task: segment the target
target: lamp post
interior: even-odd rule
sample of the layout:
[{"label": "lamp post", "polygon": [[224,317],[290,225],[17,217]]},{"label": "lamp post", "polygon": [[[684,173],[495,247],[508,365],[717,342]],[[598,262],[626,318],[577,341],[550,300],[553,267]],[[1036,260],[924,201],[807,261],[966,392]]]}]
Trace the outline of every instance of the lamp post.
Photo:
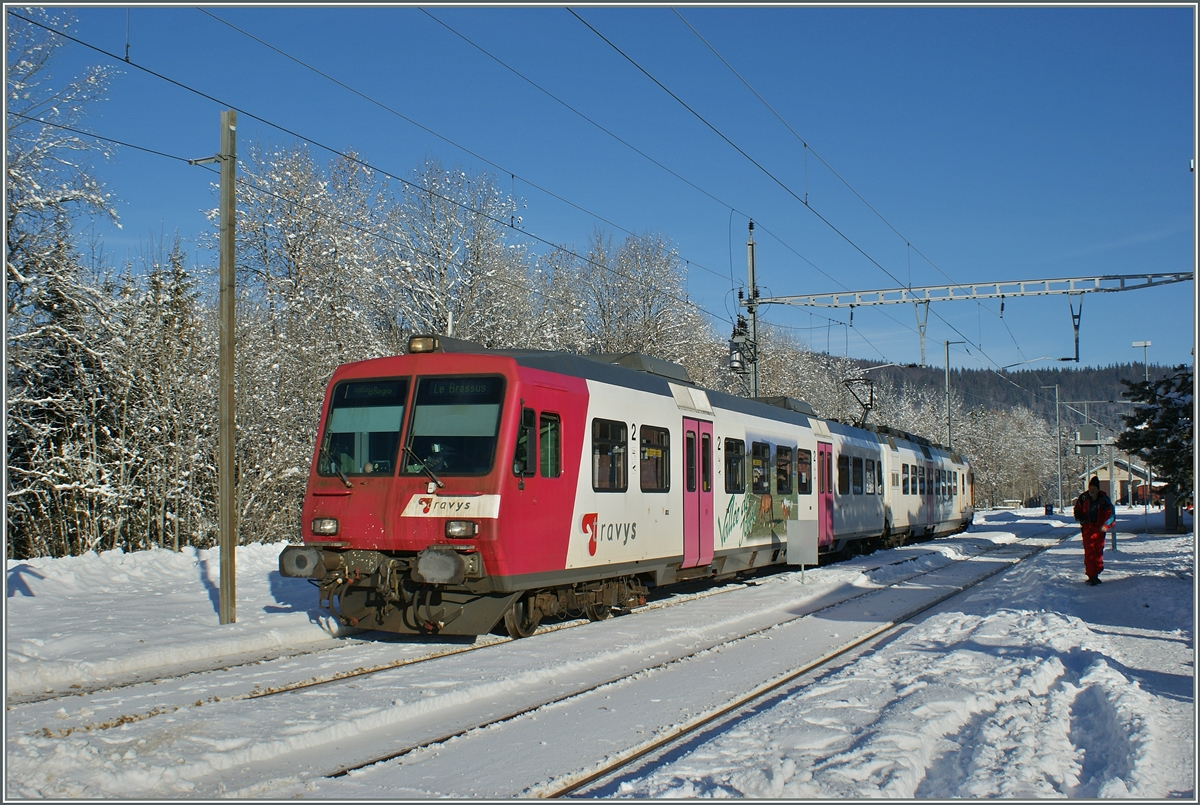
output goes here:
[{"label": "lamp post", "polygon": [[[1146,498],[1144,512],[1144,527],[1148,532],[1148,507],[1152,490],[1152,473],[1149,466],[1149,461],[1146,462],[1147,476],[1147,481]],[[1132,348],[1142,347],[1143,351],[1143,360],[1145,372],[1145,381],[1148,386],[1149,382],[1148,359],[1148,347],[1153,344],[1150,340],[1132,342]]]},{"label": "lamp post", "polygon": [[946,407],[947,429],[947,449],[952,450],[952,437],[951,414],[949,382],[949,346],[952,344],[963,344],[967,342],[963,341],[945,341],[945,395]]},{"label": "lamp post", "polygon": [[1145,370],[1145,381],[1149,383],[1148,366],[1148,347],[1152,345],[1151,341],[1148,340],[1144,341],[1136,341],[1132,342],[1132,348],[1142,348],[1144,355],[1143,361]]},{"label": "lamp post", "polygon": [[[1058,492],[1058,509],[1061,514],[1063,510],[1062,487],[1062,439],[1060,423],[1058,386],[1056,383],[1053,387],[1055,391],[1056,429],[1058,441],[1058,476],[1057,480]],[[1052,386],[1041,386],[1040,389],[1048,389]]]}]

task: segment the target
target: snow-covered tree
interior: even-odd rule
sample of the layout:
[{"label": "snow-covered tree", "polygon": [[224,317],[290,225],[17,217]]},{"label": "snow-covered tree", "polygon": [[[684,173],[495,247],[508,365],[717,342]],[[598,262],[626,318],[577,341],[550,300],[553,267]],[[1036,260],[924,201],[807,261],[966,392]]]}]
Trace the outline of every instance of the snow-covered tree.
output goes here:
[{"label": "snow-covered tree", "polygon": [[[112,327],[109,301],[90,279],[75,242],[74,226],[82,215],[101,214],[116,217],[107,194],[93,173],[91,159],[105,153],[93,141],[60,127],[78,128],[87,106],[102,97],[111,71],[96,67],[65,83],[51,74],[62,38],[10,15],[7,20],[6,151],[6,454],[7,544],[10,557],[76,553],[99,545],[102,511],[113,494],[106,478],[112,444],[108,429],[114,417],[106,387]],[[71,21],[33,8],[21,12],[53,28],[66,29]]]},{"label": "snow-covered tree", "polygon": [[1194,428],[1193,415],[1194,393],[1192,368],[1180,364],[1171,375],[1151,383],[1122,380],[1128,391],[1124,393],[1134,404],[1134,412],[1125,418],[1126,429],[1118,438],[1116,446],[1141,458],[1154,470],[1155,481],[1164,484],[1172,504],[1190,499],[1194,494]]},{"label": "snow-covered tree", "polygon": [[448,333],[492,347],[512,347],[528,339],[528,325],[532,316],[532,289],[528,281],[526,251],[506,238],[517,221],[515,202],[500,190],[493,177],[486,174],[471,176],[460,168],[447,169],[432,159],[402,188],[400,200],[381,210],[381,236],[377,246],[384,298],[392,305],[390,313],[399,333]]},{"label": "snow-covered tree", "polygon": [[649,233],[628,237],[616,248],[602,230],[594,230],[586,256],[577,263],[576,286],[583,303],[583,319],[588,351],[601,354],[638,352],[678,363],[689,354],[697,333],[708,327],[688,298],[685,276],[677,252],[664,236]]}]

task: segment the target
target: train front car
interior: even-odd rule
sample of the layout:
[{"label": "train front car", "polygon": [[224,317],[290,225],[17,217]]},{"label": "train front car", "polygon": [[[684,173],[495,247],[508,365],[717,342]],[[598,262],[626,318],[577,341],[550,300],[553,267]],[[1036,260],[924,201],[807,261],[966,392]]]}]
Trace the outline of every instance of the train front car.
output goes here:
[{"label": "train front car", "polygon": [[[578,423],[582,416],[562,416],[586,405],[586,386],[561,378],[539,387],[536,370],[521,369],[510,356],[441,352],[437,338],[413,339],[408,355],[363,361],[338,367],[329,383],[303,507],[303,545],[284,548],[279,561],[282,575],[312,579],[320,588],[320,606],[328,606],[343,624],[403,633],[480,634],[492,630],[517,599],[516,581],[562,565],[571,507],[570,497],[507,496],[506,527],[522,523],[525,540],[502,539],[500,509],[505,493],[537,486],[538,478],[556,472],[572,490],[580,456],[563,457],[562,421]],[[523,447],[536,438],[559,449],[543,449],[545,467],[519,466]]]}]

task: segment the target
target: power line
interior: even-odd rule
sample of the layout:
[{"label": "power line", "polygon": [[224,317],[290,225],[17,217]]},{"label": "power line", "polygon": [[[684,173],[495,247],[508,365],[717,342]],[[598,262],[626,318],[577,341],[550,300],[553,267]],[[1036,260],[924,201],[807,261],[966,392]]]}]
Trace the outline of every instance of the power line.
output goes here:
[{"label": "power line", "polygon": [[[307,142],[371,171],[400,182],[406,186],[464,209],[560,252],[622,278],[632,279],[619,271],[600,264],[576,252],[533,233],[515,228],[511,224],[430,189],[423,187],[320,142],[236,106],[227,103],[204,92],[138,64],[129,61],[130,65],[150,75],[219,105],[227,107],[263,124],[292,136],[303,142]],[[8,14],[117,61],[124,60],[110,52],[63,32],[8,10]],[[705,315],[729,324],[734,322],[708,310],[689,299],[666,294],[670,298]]]},{"label": "power line", "polygon": [[101,141],[170,159],[189,163],[188,159],[148,148],[81,130],[68,126],[47,121],[7,109],[6,114],[21,118],[25,120],[38,123],[67,131]]},{"label": "power line", "polygon": [[[538,185],[525,177],[521,177],[481,155],[427,127],[381,102],[237,26],[203,9],[198,9],[205,14],[278,54],[309,70],[354,94],[501,171],[505,172],[556,199],[584,213],[592,216],[637,239],[642,240],[637,234]],[[424,9],[420,9],[427,16],[466,43],[568,110],[663,170],[732,212],[743,213],[692,182],[634,146],[543,87],[443,21]],[[794,254],[836,284],[840,283],[793,248],[777,235],[761,227]],[[689,265],[694,265],[715,276],[722,276],[700,263],[684,260]]]},{"label": "power line", "polygon": [[[235,25],[202,8],[201,12],[283,57],[320,76],[372,104],[504,173],[509,173],[511,177],[520,179],[529,186],[638,240],[645,240],[642,236],[536,183],[505,168],[473,150],[426,126],[393,108]],[[460,34],[424,9],[418,9],[450,31],[558,102],[629,147],[633,147],[562,101]],[[724,277],[710,268],[689,259],[688,263],[719,277]],[[723,204],[720,200],[706,193],[713,200]],[[701,188],[690,185],[704,194]]]},{"label": "power line", "polygon": [[[404,242],[364,227],[338,216],[286,197],[266,189],[257,183],[259,177],[251,175],[247,178],[239,177],[234,181],[243,187],[259,194],[275,198],[300,210],[325,215],[331,220],[347,228],[360,232],[378,240],[411,250],[415,255],[428,258],[434,258],[431,254]],[[193,164],[190,159],[122,141],[11,111],[7,113],[43,125],[65,130],[87,137],[184,163]],[[532,286],[517,283],[502,277],[494,276],[488,278],[546,299],[552,298]],[[215,175],[219,175],[219,171],[206,165],[199,165],[205,170]]]}]

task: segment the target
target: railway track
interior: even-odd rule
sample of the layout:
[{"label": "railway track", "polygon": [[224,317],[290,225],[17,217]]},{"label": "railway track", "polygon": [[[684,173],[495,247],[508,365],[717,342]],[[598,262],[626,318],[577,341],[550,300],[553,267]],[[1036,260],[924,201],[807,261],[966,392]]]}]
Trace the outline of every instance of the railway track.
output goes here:
[{"label": "railway track", "polygon": [[[305,651],[290,651],[264,656],[258,653],[244,661],[173,669],[166,674],[140,677],[124,682],[46,695],[38,695],[9,700],[7,708],[18,729],[28,734],[62,737],[78,732],[104,730],[215,702],[264,698],[377,674],[510,642],[511,638],[483,634],[469,644],[450,638],[456,645],[432,648],[430,652],[365,664],[360,654],[385,652],[389,641],[382,643],[354,636],[348,638],[350,644]],[[336,670],[300,679],[275,679],[238,686],[223,681],[227,693],[193,699],[190,693],[177,703],[170,703],[170,688],[200,688],[206,675],[227,673],[272,677],[263,669],[297,659],[328,658]],[[732,592],[759,583],[761,579],[732,580],[714,587],[711,582],[694,585],[695,591],[682,593],[674,587],[636,610],[641,613]],[[83,718],[63,718],[61,710],[54,707],[84,697],[105,699],[130,690],[138,701],[137,689],[152,685],[152,703],[115,712],[93,705],[83,705],[79,711],[94,714]],[[865,557],[848,560],[845,569],[868,574],[890,566],[900,566],[940,552],[933,548],[911,546],[910,556],[883,562]],[[541,624],[536,634],[544,634],[589,624],[584,618]],[[403,649],[421,649],[409,638],[398,642]],[[351,652],[357,656],[345,663],[337,658]],[[39,709],[46,712],[41,719],[35,714]]]},{"label": "railway track", "polygon": [[[482,634],[468,644],[465,638],[412,638],[376,633],[382,640],[353,636],[346,638],[350,643],[313,650],[290,651],[264,656],[260,652],[245,660],[169,669],[166,674],[144,675],[122,682],[56,693],[12,698],[7,704],[9,727],[25,734],[61,738],[79,732],[101,731],[188,709],[216,703],[264,698],[301,690],[335,684],[508,643],[513,638]],[[638,612],[675,606],[744,588],[747,584],[734,581],[714,588],[711,584],[689,593],[668,594],[639,608]],[[301,678],[289,677],[287,667],[298,661],[310,663],[315,659],[334,666],[328,672]],[[580,617],[541,625],[536,634],[544,634],[585,625],[590,622]],[[231,673],[236,679],[223,679],[217,684],[225,692],[197,697],[189,691],[206,688],[206,679]],[[398,650],[417,653],[399,658],[385,656]],[[116,710],[104,703],[118,699],[124,705]],[[64,715],[67,706],[83,716]],[[370,656],[383,655],[382,661],[370,662]],[[184,692],[172,702],[172,691]],[[277,674],[270,671],[273,666],[282,666]],[[422,653],[422,645],[432,646]],[[239,685],[237,677],[247,681]]]},{"label": "railway track", "polygon": [[[601,766],[562,780],[533,789],[530,793],[541,798],[562,798],[582,791],[628,770],[641,761],[663,752],[716,723],[725,720],[763,701],[766,697],[792,685],[804,677],[829,666],[834,662],[857,649],[867,647],[925,612],[1010,568],[1002,566],[891,621],[882,624],[829,653],[765,683],[730,701],[669,729],[663,734],[604,762]],[[1059,540],[1039,547],[1017,561],[1022,561],[1056,544]],[[1021,541],[1035,539],[1036,535]]]},{"label": "railway track", "polygon": [[[859,648],[887,635],[905,622],[1058,542],[1037,543],[1040,533],[1012,543],[997,545],[967,558],[965,562],[1007,554],[988,571],[951,586],[931,600],[922,600],[919,604],[804,663],[672,725],[660,728],[652,739],[636,743],[608,757],[598,766],[557,777],[551,781],[508,790],[457,790],[450,792],[407,787],[401,780],[389,780],[385,787],[411,795],[564,797],[614,776],[649,755],[663,751],[715,723],[759,702],[766,697]],[[918,571],[876,589],[865,590],[844,599],[798,613],[794,617],[669,658],[660,663],[637,668],[495,716],[422,741],[398,747],[386,753],[344,765],[325,775],[326,779],[339,780],[352,774],[413,758],[424,767],[429,764],[429,756],[449,751],[457,758],[465,753],[482,757],[495,755],[482,747],[468,748],[472,736],[487,736],[492,729],[526,720],[536,720],[539,714],[580,703],[631,684],[638,679],[679,668],[730,647],[767,636],[770,632],[796,625],[821,614],[914,582],[952,566],[953,561],[933,568]],[[930,551],[896,561],[865,567],[867,573],[912,563],[937,551]],[[493,774],[465,772],[462,779],[494,779]]]}]

